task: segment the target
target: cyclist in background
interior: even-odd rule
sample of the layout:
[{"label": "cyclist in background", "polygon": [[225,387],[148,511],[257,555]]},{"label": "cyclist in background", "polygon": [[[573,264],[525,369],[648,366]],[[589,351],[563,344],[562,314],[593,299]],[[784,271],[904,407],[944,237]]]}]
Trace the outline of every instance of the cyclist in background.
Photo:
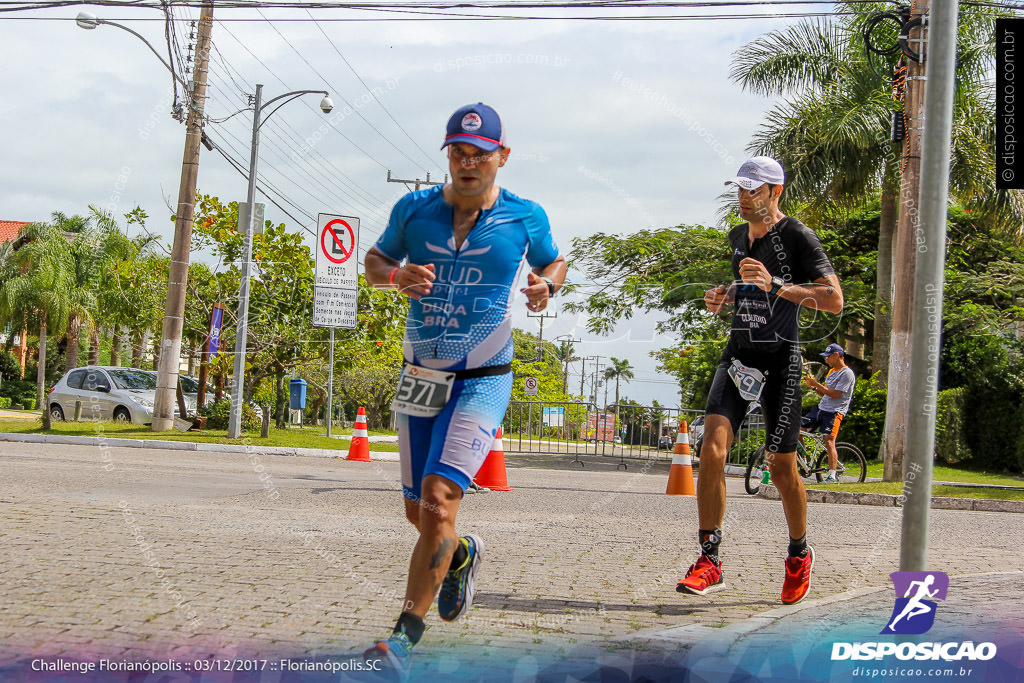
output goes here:
[{"label": "cyclist in background", "polygon": [[830,484],[839,483],[836,474],[838,459],[836,447],[836,439],[841,421],[849,411],[856,382],[855,372],[844,362],[845,351],[838,343],[831,343],[821,355],[830,368],[823,384],[808,374],[804,379],[805,384],[821,397],[819,404],[811,408],[804,417],[801,427],[812,432],[818,429],[823,435],[823,441],[828,454],[829,470],[823,483]]}]

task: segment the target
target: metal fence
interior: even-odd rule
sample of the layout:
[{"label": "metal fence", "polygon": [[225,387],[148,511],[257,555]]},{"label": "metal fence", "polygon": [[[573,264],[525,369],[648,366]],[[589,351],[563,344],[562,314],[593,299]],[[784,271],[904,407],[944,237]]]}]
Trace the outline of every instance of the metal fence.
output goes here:
[{"label": "metal fence", "polygon": [[[602,409],[592,402],[511,401],[503,422],[504,446],[506,453],[541,455],[573,455],[571,462],[584,466],[581,455],[619,458],[618,468],[627,469],[627,460],[671,460],[680,420],[686,420],[690,426],[691,453],[696,457],[703,433],[703,411],[699,410],[615,404]],[[743,421],[728,458],[729,463],[745,465],[749,455],[764,442],[764,427],[761,415],[750,415]]]}]

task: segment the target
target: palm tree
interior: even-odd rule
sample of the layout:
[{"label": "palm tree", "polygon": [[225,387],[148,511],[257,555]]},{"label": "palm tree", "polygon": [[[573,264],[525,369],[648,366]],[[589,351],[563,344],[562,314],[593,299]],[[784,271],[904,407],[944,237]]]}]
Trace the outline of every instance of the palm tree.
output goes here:
[{"label": "palm tree", "polygon": [[67,261],[67,241],[63,231],[54,225],[37,223],[28,226],[21,232],[26,241],[11,257],[0,294],[0,324],[21,321],[38,324],[39,334],[39,350],[37,380],[37,405],[43,410],[44,426],[48,426],[48,411],[44,401],[45,394],[46,347],[48,334],[63,335],[67,328],[73,302],[72,280]]},{"label": "palm tree", "polygon": [[619,391],[620,383],[620,379],[624,380],[628,382],[634,378],[633,368],[628,360],[612,357],[610,358],[612,365],[605,369],[604,374],[606,381],[615,380],[615,403],[619,405],[620,395]]},{"label": "palm tree", "polygon": [[572,341],[562,340],[554,349],[553,354],[558,361],[563,364],[564,369],[563,374],[563,395],[567,395],[567,387],[568,369],[569,363],[577,361],[581,359],[575,355],[574,345]]},{"label": "palm tree", "polygon": [[[784,96],[789,98],[770,110],[749,149],[781,160],[789,175],[785,197],[789,205],[805,201],[810,214],[848,210],[878,192],[882,193],[873,340],[872,371],[888,369],[891,322],[893,247],[899,212],[899,147],[890,141],[890,128],[895,105],[891,98],[891,84],[881,80],[865,59],[863,28],[870,15],[889,6],[860,6],[856,13],[827,20],[809,20],[767,34],[736,52],[729,75],[745,89],[768,96]],[[950,195],[964,206],[999,217],[1006,229],[1019,235],[1024,221],[1024,205],[1018,192],[996,192],[992,92],[986,81],[992,69],[995,16],[991,9],[960,8]],[[895,65],[892,60],[880,67],[890,73]]]},{"label": "palm tree", "polygon": [[[111,216],[96,207],[90,206],[92,218],[97,228],[97,250],[92,256],[96,273],[96,305],[102,313],[102,318],[112,333],[111,365],[119,365],[123,327],[137,311],[137,304],[125,296],[125,285],[119,276],[129,265],[148,258],[152,253],[152,247],[158,241],[157,237],[146,231],[143,224],[143,233],[133,238],[124,233]],[[100,325],[94,321],[90,333],[90,364],[98,364]],[[137,215],[134,222],[141,222]]]}]

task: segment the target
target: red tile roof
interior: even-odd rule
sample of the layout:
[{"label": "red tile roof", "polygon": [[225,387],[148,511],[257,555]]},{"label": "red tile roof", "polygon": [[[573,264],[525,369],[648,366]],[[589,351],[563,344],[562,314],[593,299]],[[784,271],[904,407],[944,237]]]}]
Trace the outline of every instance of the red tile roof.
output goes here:
[{"label": "red tile roof", "polygon": [[17,238],[23,226],[28,225],[28,222],[16,221],[8,221],[0,220],[0,243],[13,240]]}]

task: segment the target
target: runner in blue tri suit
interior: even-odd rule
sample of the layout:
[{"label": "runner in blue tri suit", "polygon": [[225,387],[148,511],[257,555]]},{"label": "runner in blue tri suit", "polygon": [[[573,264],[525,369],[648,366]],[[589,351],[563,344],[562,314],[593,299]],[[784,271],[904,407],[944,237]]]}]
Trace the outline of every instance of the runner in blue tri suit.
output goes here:
[{"label": "runner in blue tri suit", "polygon": [[455,517],[465,491],[489,453],[509,401],[512,386],[511,363],[513,352],[510,307],[525,261],[531,267],[523,293],[530,311],[542,311],[564,280],[566,269],[542,207],[495,185],[496,171],[507,162],[509,151],[501,118],[491,107],[480,103],[459,108],[450,118],[443,147],[447,149],[452,182],[406,195],[394,206],[388,226],[365,258],[365,277],[373,286],[394,288],[411,298],[406,327],[403,376],[396,397],[401,468],[406,517],[421,533],[411,558],[404,608],[390,638],[379,641],[364,654],[367,659],[381,658],[403,675],[408,672],[411,649],[423,635],[425,616],[439,589],[438,610],[443,621],[455,620],[471,608],[475,575],[483,558],[484,542],[472,533],[459,538],[455,531]]}]

